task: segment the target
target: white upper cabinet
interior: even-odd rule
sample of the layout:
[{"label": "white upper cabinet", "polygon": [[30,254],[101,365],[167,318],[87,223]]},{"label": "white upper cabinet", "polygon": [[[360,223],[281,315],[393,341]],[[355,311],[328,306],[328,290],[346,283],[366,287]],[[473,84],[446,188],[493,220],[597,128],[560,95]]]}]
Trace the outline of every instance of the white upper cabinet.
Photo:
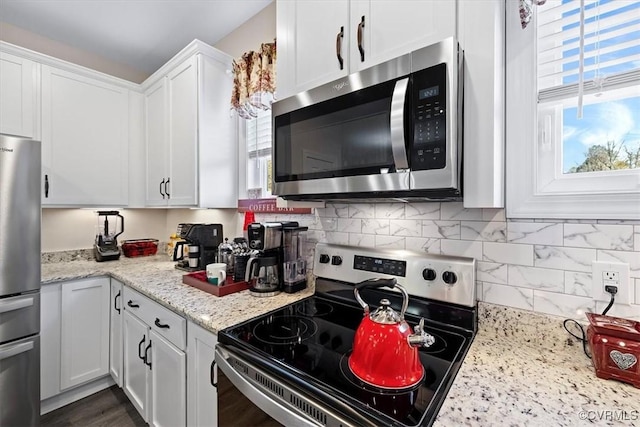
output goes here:
[{"label": "white upper cabinet", "polygon": [[337,0],[333,1],[278,1],[277,7],[278,73],[278,99],[282,99],[412,51],[456,34],[456,0],[411,1]]},{"label": "white upper cabinet", "polygon": [[456,7],[457,1],[449,0],[434,0],[426,1],[404,0],[387,1],[365,0],[350,0],[350,21],[351,41],[349,45],[351,62],[350,72],[361,70],[456,35]]},{"label": "white upper cabinet", "polygon": [[128,202],[128,89],[80,74],[42,65],[42,105],[43,193],[43,205],[81,206],[90,205],[126,206]]},{"label": "white upper cabinet", "polygon": [[147,162],[146,206],[176,206],[214,208],[237,207],[237,149],[236,120],[229,114],[232,84],[231,59],[225,54],[198,41],[196,40],[142,84],[145,91],[145,118]]},{"label": "white upper cabinet", "polygon": [[37,64],[30,60],[2,52],[0,56],[0,133],[32,138],[37,136],[36,131],[37,115]]}]

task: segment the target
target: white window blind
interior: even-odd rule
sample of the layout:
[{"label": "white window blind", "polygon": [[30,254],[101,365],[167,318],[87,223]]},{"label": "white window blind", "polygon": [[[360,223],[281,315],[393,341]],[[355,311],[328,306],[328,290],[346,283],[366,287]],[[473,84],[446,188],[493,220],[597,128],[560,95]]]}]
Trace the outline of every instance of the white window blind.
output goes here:
[{"label": "white window blind", "polygon": [[259,151],[271,150],[272,134],[272,119],[271,110],[267,110],[263,111],[259,111],[258,116],[254,118],[246,120],[246,130],[247,146],[248,152],[254,154]]},{"label": "white window blind", "polygon": [[247,188],[254,192],[259,191],[258,197],[271,197],[272,173],[272,162],[271,158],[272,138],[272,114],[271,110],[260,110],[255,118],[243,120],[245,123],[247,150],[248,157],[247,162]]},{"label": "white window blind", "polygon": [[537,8],[537,85],[539,102],[567,100],[578,96],[580,91],[579,83],[582,76],[584,94],[597,94],[630,86],[640,86],[640,0],[551,0]]}]

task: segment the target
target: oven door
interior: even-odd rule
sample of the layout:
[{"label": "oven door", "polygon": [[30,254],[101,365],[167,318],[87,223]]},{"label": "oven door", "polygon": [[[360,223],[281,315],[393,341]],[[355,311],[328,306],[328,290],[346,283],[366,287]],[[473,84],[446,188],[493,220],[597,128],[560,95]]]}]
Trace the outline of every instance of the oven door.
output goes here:
[{"label": "oven door", "polygon": [[362,419],[351,421],[317,400],[313,399],[287,381],[279,379],[242,356],[243,351],[218,344],[215,351],[215,362],[218,367],[218,423],[220,427],[239,425],[266,426],[302,426],[345,427],[355,425],[369,426],[373,424]]},{"label": "oven door", "polygon": [[409,110],[407,98],[410,91],[410,63],[408,55],[378,67],[374,67],[278,102],[273,105],[274,123],[274,193],[282,196],[345,193],[365,193],[389,191],[408,191],[410,182],[409,165],[406,146],[410,136],[405,134],[405,113]]}]

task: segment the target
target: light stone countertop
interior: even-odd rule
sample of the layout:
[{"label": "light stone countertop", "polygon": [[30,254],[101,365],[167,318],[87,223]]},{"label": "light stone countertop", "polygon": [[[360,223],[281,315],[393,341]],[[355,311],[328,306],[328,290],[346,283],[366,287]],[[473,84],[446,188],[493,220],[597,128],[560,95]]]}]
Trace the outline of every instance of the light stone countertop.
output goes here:
[{"label": "light stone countertop", "polygon": [[[479,302],[479,330],[442,406],[434,426],[562,426],[611,425],[640,426],[640,389],[627,384],[597,378],[590,360],[583,354],[582,345],[564,331],[561,318]],[[312,295],[314,291],[313,285],[301,292],[262,299],[253,297],[246,291],[219,298],[183,284],[181,278],[184,272],[176,270],[166,256],[159,255],[145,258],[122,258],[117,261],[99,263],[91,261],[48,258],[42,265],[42,283],[109,275],[165,306],[215,333],[223,329]],[[588,420],[580,417],[585,413]]]},{"label": "light stone countertop", "polygon": [[269,298],[258,298],[251,296],[248,290],[218,297],[182,283],[182,276],[188,273],[174,268],[174,262],[169,261],[169,257],[162,255],[148,257],[128,258],[122,256],[119,260],[98,263],[94,260],[78,260],[62,262],[50,262],[42,264],[41,281],[43,285],[55,282],[101,276],[110,276],[210,331],[216,333],[221,330],[307,297],[313,295],[314,289],[313,283],[302,291],[292,294],[283,293]]}]

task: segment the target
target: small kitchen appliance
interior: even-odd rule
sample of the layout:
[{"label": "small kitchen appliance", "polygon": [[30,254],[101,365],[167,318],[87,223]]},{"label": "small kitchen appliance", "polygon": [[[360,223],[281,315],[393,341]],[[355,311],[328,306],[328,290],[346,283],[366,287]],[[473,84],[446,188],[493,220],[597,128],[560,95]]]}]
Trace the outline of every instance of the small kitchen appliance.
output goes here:
[{"label": "small kitchen appliance", "polygon": [[590,324],[587,330],[587,339],[591,348],[592,358],[596,374],[599,378],[608,379],[613,379],[629,383],[640,389],[640,322],[627,319],[591,313],[586,313]]},{"label": "small kitchen appliance", "polygon": [[306,274],[307,270],[306,245],[306,233],[309,227],[303,226],[299,226],[297,222],[283,223],[283,249],[283,271],[282,290],[286,293],[294,293],[306,288],[307,284],[307,279]]},{"label": "small kitchen appliance", "polygon": [[[186,242],[176,242],[175,251],[179,248],[182,250],[182,256],[178,257],[174,254],[174,260],[178,261],[174,267],[178,269],[191,272],[205,270],[207,265],[216,262],[218,247],[222,242],[223,236],[223,229],[222,224],[182,223],[178,225],[176,234]],[[184,245],[188,245],[188,249],[184,251]]]},{"label": "small kitchen appliance", "polygon": [[[94,249],[95,260],[99,262],[114,260],[118,260],[121,253],[117,241],[117,237],[123,233],[124,229],[124,217],[117,211],[98,211],[99,231],[95,238]],[[100,217],[104,217],[104,222],[100,224]],[[111,223],[108,219],[111,218]]]},{"label": "small kitchen appliance", "polygon": [[[317,244],[314,257],[315,295],[219,332],[215,360],[218,367],[218,387],[235,391],[219,394],[218,408],[232,405],[248,405],[247,410],[260,408],[266,415],[285,425],[362,426],[426,426],[432,424],[476,333],[477,321],[475,286],[475,259],[434,255],[413,251]],[[380,302],[380,308],[372,307],[373,312],[383,313],[389,319],[395,340],[359,345],[356,338],[366,317],[353,289],[363,282],[369,283],[357,290],[363,301]],[[381,350],[382,366],[354,363],[359,346],[372,354],[374,344],[388,348]],[[380,376],[387,377],[386,370],[402,374],[400,383],[381,386]],[[371,286],[370,279],[384,279],[379,284],[395,279],[394,288]],[[404,360],[409,347],[416,349],[417,362]],[[422,332],[433,338],[431,345],[411,346],[414,340],[423,343],[430,341]],[[397,357],[391,354],[394,346],[403,348]],[[363,368],[364,373],[351,370],[356,364]],[[404,340],[397,335],[413,329]],[[405,298],[397,284],[404,288],[409,298]],[[362,381],[372,373],[374,381]],[[373,325],[373,334],[382,327]]]}]

